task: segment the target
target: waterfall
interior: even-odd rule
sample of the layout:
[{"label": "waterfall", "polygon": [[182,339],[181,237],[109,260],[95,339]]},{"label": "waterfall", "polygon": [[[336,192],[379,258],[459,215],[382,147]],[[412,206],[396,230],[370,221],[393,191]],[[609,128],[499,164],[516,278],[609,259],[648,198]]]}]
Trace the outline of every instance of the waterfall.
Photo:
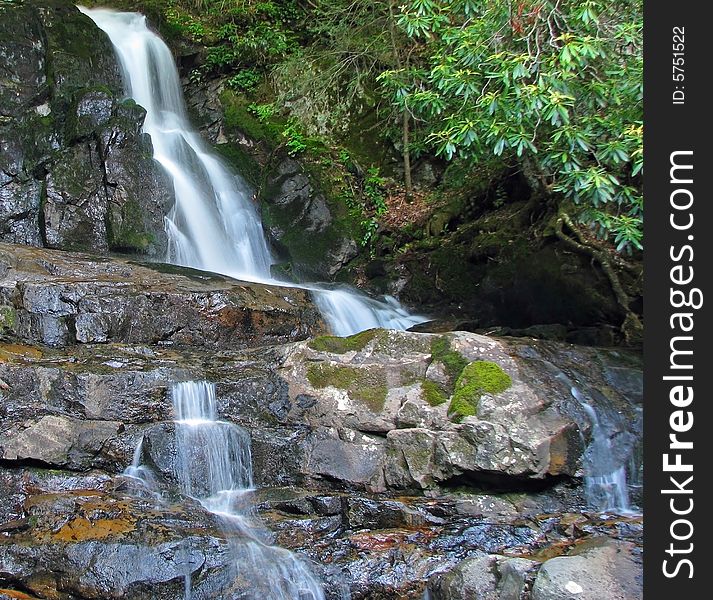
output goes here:
[{"label": "waterfall", "polygon": [[613,512],[621,514],[631,514],[635,512],[630,505],[626,469],[626,465],[618,458],[613,450],[609,433],[603,425],[594,407],[586,401],[576,387],[571,386],[570,391],[573,398],[578,401],[586,413],[591,425],[591,438],[584,454],[585,493],[589,506],[601,512]]},{"label": "waterfall", "polygon": [[[122,69],[127,94],[147,111],[143,131],[151,136],[156,159],[173,181],[176,203],[165,221],[169,242],[167,262],[223,274],[242,280],[287,285],[272,278],[270,273],[271,257],[259,217],[252,203],[247,185],[220,161],[191,127],[187,115],[177,70],[170,50],[160,38],[148,28],[145,17],[138,13],[122,13],[109,10],[78,8],[89,17],[110,37]],[[300,285],[312,292],[317,305],[335,334],[348,335],[374,327],[405,329],[427,319],[409,314],[394,300],[378,301],[350,288],[331,289],[316,285]]]},{"label": "waterfall", "polygon": [[[324,600],[324,593],[321,586],[305,562],[292,552],[269,543],[269,532],[260,525],[251,497],[253,482],[249,435],[240,427],[218,419],[215,385],[204,381],[190,381],[173,384],[171,391],[174,414],[176,451],[175,476],[181,494],[198,500],[208,511],[214,514],[229,540],[232,563],[221,594],[226,598],[233,597],[231,588],[237,581],[239,586],[249,585],[249,592],[242,588],[236,591],[238,597],[249,600]],[[137,447],[132,465],[124,473],[139,480],[150,487],[155,480],[149,468],[141,464],[142,442]],[[192,598],[191,565],[187,564],[185,578],[185,599]]]}]

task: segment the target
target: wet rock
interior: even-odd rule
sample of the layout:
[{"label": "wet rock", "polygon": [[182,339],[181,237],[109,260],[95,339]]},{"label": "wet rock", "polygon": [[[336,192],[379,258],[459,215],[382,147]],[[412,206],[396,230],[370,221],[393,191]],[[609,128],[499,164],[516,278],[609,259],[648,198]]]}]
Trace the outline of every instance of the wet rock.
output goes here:
[{"label": "wet rock", "polygon": [[[386,436],[384,474],[386,485],[394,489],[431,489],[455,481],[472,485],[518,488],[522,479],[544,480],[581,474],[583,454],[591,424],[579,399],[571,395],[575,376],[592,404],[613,415],[636,415],[635,403],[608,383],[606,367],[595,373],[574,372],[566,359],[565,345],[552,345],[546,360],[533,345],[525,353],[521,342],[510,342],[463,332],[443,336],[405,332],[369,331],[345,340],[324,337],[285,350],[279,374],[288,382],[290,407],[283,421]],[[472,361],[496,365],[509,378],[506,389],[493,393],[483,393],[478,397],[476,415],[454,419],[452,394],[454,377],[448,370],[453,368],[434,357],[432,345],[448,339],[451,360],[462,365]],[[631,433],[624,430],[623,420],[620,428],[610,428],[621,450],[622,462],[633,453]],[[593,351],[582,350],[581,361],[593,361]],[[634,382],[642,373],[633,366],[629,375]],[[341,435],[340,447],[347,438]],[[600,390],[612,397],[609,401]]]},{"label": "wet rock", "polygon": [[286,157],[281,161],[268,181],[268,185],[262,196],[264,200],[263,209],[264,221],[274,240],[287,251],[290,261],[297,270],[322,279],[330,279],[357,254],[357,245],[338,218],[344,218],[340,211],[336,215],[337,207],[328,203],[324,195],[316,189],[303,167],[294,158]]},{"label": "wet rock", "polygon": [[107,598],[111,597],[140,598],[151,597],[165,599],[183,597],[186,575],[191,576],[196,589],[216,588],[222,572],[229,572],[232,566],[228,543],[216,529],[211,517],[200,510],[181,508],[168,510],[137,500],[82,487],[67,491],[44,490],[26,501],[30,527],[0,539],[0,562],[3,566],[3,581],[11,586],[45,597],[66,593],[78,598]]},{"label": "wet rock", "polygon": [[526,559],[509,559],[501,556],[479,553],[459,563],[452,570],[436,576],[429,582],[428,589],[432,600],[520,600],[526,587],[528,573],[534,569],[537,563]]},{"label": "wet rock", "polygon": [[108,439],[118,433],[122,427],[122,423],[106,421],[82,421],[59,416],[45,416],[35,422],[26,423],[20,432],[6,431],[0,439],[1,459],[8,461],[33,461],[53,466],[75,469],[85,466],[86,462],[97,455]]},{"label": "wet rock", "polygon": [[6,275],[0,282],[0,303],[13,307],[16,316],[13,323],[14,334],[24,341],[55,346],[94,342],[169,343],[230,347],[243,347],[300,338],[324,326],[306,291],[291,288],[246,284],[220,276],[191,270],[173,269],[162,273],[162,266],[140,265],[119,259],[105,260],[85,255],[0,245],[0,263],[7,265]]},{"label": "wet rock", "polygon": [[131,101],[124,100],[120,74],[109,39],[84,15],[67,1],[34,0],[22,3],[5,3],[0,9],[0,53],[4,67],[3,83],[0,87],[0,241],[58,248],[99,251],[116,250],[164,256],[167,242],[163,221],[173,202],[171,186],[151,156],[151,145],[141,132],[145,112]]},{"label": "wet rock", "polygon": [[595,539],[577,550],[576,554],[552,558],[544,563],[538,573],[532,591],[532,600],[568,600],[574,598],[585,600],[606,598],[608,600],[633,600],[643,597],[641,559],[632,544],[612,540],[605,538]]},{"label": "wet rock", "polygon": [[131,101],[119,104],[103,92],[91,91],[80,97],[74,115],[76,143],[65,150],[47,175],[42,225],[46,247],[105,252],[109,250],[132,251],[158,257],[165,256],[167,243],[163,221],[172,204],[169,182],[154,162],[148,159],[152,153],[151,143],[140,131],[146,112]]},{"label": "wet rock", "polygon": [[497,579],[495,572],[495,567],[498,557],[482,554],[459,563],[456,568],[444,575],[437,576],[434,581],[429,583],[429,591],[433,600],[496,600],[498,596],[496,591]]},{"label": "wet rock", "polygon": [[347,500],[346,514],[349,527],[353,529],[386,529],[404,527],[414,528],[422,526],[428,523],[439,523],[443,521],[425,512],[411,508],[400,502],[394,501],[382,501],[360,498]]},{"label": "wet rock", "polygon": [[383,439],[359,433],[352,430],[339,431],[334,429],[323,428],[315,431],[307,440],[307,461],[304,468],[307,475],[314,478],[330,481],[336,480],[358,488],[379,491],[384,489],[383,468],[385,454]]}]

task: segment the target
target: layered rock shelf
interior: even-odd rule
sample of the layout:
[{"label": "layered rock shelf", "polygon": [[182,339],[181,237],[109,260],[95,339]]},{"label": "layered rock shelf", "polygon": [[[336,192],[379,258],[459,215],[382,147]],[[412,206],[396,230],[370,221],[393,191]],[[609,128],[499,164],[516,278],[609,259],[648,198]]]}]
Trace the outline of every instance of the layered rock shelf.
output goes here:
[{"label": "layered rock shelf", "polygon": [[[290,342],[318,331],[317,316],[313,330],[286,327],[314,310],[300,291],[243,284],[205,273],[161,273],[156,266],[4,245],[4,343],[0,345],[0,487],[5,500],[0,517],[0,584],[32,598],[180,598],[189,563],[193,597],[212,598],[230,572],[230,543],[213,516],[194,501],[171,493],[177,458],[169,387],[176,381],[203,379],[216,383],[220,418],[240,425],[250,433],[257,489],[251,495],[276,543],[309,557],[330,598],[420,598],[427,588],[432,598],[550,599],[570,597],[567,586],[580,585],[582,598],[595,598],[604,584],[611,599],[640,597],[642,521],[638,516],[602,515],[588,508],[582,491],[583,457],[592,427],[571,390],[572,385],[619,428],[612,451],[633,455],[640,440],[641,364],[637,355],[551,343],[486,337],[471,333],[427,334],[374,330],[348,338],[321,336]],[[80,291],[106,292],[135,319],[133,338],[117,327],[102,341],[66,337],[52,348],[26,323],[34,313],[20,300],[33,287],[58,300],[42,306],[73,307],[66,315],[52,314],[45,319],[98,314],[84,311]],[[258,335],[224,323],[195,299],[219,296],[240,307],[253,301],[256,293],[264,308],[257,322],[269,322],[274,309],[285,327],[278,336],[263,327]],[[131,298],[138,293],[155,306],[172,285],[171,316],[186,315],[192,333],[156,339]],[[468,397],[476,414],[460,414],[453,400],[468,364],[496,365],[510,382],[497,392],[478,391]],[[142,462],[154,472],[165,500],[141,493],[123,473],[141,441]],[[60,300],[71,289],[75,302]]]},{"label": "layered rock shelf", "polygon": [[125,258],[110,258],[0,244],[0,299],[3,329],[28,341],[58,347],[80,343],[117,342],[140,343],[173,343],[232,348],[295,340],[323,330],[324,325],[307,292],[299,289],[241,282],[219,275],[153,263],[137,263]]},{"label": "layered rock shelf", "polygon": [[[373,252],[357,270],[380,289],[459,318],[421,325],[420,332],[373,329],[345,338],[331,336],[308,290],[274,283],[250,283],[214,273],[160,263],[170,245],[165,223],[176,200],[171,182],[152,157],[152,140],[141,131],[147,112],[126,96],[109,38],[67,0],[0,1],[0,600],[108,600],[253,599],[257,594],[232,551],[258,526],[228,531],[206,504],[179,491],[180,451],[170,389],[178,382],[209,381],[217,409],[210,420],[250,438],[254,486],[237,490],[266,532],[259,544],[282,546],[308,562],[328,600],[636,600],[642,596],[642,357],[636,351],[577,346],[560,342],[449,331],[458,320],[468,329],[502,323],[501,333],[600,343],[619,340],[610,327],[621,316],[605,281],[591,280],[589,258],[564,259],[554,247],[520,253],[510,237],[473,222],[446,245],[439,237],[463,216],[434,213],[418,249],[392,261]],[[205,81],[189,95],[189,108],[225,156],[261,172],[252,201],[262,205],[274,266],[282,275],[344,280],[359,251],[345,201],[334,202],[300,160],[242,134],[238,117],[246,110],[223,83]],[[142,485],[126,468],[140,466],[150,473],[151,485]]]}]

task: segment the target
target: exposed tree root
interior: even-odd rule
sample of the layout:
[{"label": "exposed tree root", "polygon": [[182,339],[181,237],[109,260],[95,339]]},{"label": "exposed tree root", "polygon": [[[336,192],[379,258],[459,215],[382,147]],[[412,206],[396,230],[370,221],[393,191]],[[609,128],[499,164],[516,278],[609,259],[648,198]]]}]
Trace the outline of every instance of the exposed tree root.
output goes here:
[{"label": "exposed tree root", "polygon": [[[566,246],[583,255],[592,258],[598,262],[608,279],[618,304],[625,315],[621,330],[627,343],[636,344],[641,341],[643,334],[643,326],[640,319],[629,307],[631,299],[625,291],[613,263],[620,268],[633,273],[635,268],[622,259],[613,258],[603,250],[594,246],[585,240],[566,212],[560,211],[555,218],[554,227],[555,234]],[[565,224],[573,235],[568,235],[564,230]]]}]

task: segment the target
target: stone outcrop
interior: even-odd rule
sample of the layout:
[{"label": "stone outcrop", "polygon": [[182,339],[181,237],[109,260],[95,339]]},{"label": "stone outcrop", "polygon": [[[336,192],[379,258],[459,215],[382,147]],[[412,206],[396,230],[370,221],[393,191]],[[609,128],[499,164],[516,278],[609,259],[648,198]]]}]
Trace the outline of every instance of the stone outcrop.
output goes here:
[{"label": "stone outcrop", "polygon": [[0,143],[0,241],[70,250],[125,251],[158,256],[165,256],[166,242],[163,219],[173,203],[171,187],[157,163],[153,162],[151,141],[140,132],[146,112],[130,100],[125,100],[119,71],[109,39],[71,3],[63,0],[29,0],[0,4]]},{"label": "stone outcrop", "polygon": [[[613,451],[629,456],[638,441],[628,428],[642,425],[639,412],[641,372],[635,362],[629,367],[619,366],[607,352],[581,349],[569,354],[567,346],[524,344],[466,333],[455,333],[442,336],[392,331],[376,331],[359,334],[361,347],[338,342],[336,338],[320,338],[288,348],[278,373],[288,382],[290,407],[286,418],[314,427],[305,447],[306,474],[317,479],[336,480],[373,490],[393,489],[426,490],[456,482],[510,488],[525,480],[542,481],[581,474],[581,460],[591,424],[578,400],[571,395],[574,381],[585,398],[618,420]],[[481,394],[474,415],[461,418],[453,413],[454,399],[445,392],[437,403],[427,391],[435,385],[448,389],[447,367],[434,355],[433,346],[447,339],[453,356],[459,356],[466,362],[496,363],[511,379],[511,385],[503,392]],[[579,370],[585,355],[592,361],[587,373]],[[615,379],[630,381],[628,386],[609,387]]]}]

